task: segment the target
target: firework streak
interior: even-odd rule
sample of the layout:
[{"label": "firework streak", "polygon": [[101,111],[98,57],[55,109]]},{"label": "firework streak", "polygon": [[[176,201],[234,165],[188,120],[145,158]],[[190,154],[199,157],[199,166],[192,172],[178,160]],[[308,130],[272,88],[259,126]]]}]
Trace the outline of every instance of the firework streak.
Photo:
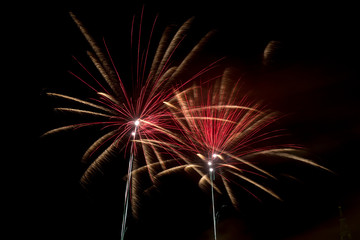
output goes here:
[{"label": "firework streak", "polygon": [[276,193],[251,177],[274,178],[275,176],[260,166],[261,161],[268,158],[279,158],[297,161],[328,170],[303,156],[303,150],[295,145],[279,142],[282,132],[271,128],[279,118],[278,114],[265,108],[262,104],[250,100],[239,92],[239,80],[234,82],[228,69],[217,81],[210,79],[204,84],[189,84],[213,68],[219,60],[209,64],[193,75],[184,79],[183,76],[214,32],[210,32],[201,39],[183,59],[177,59],[177,65],[172,65],[175,52],[185,37],[193,21],[192,17],[176,30],[173,26],[166,28],[159,42],[150,66],[148,66],[150,44],[157,19],[156,16],[146,43],[142,43],[142,34],[143,8],[138,31],[135,40],[134,27],[135,17],[133,18],[131,32],[131,48],[136,48],[133,78],[135,91],[129,94],[117,69],[105,40],[100,46],[75,15],[69,13],[93,50],[86,53],[103,79],[99,81],[81,62],[74,58],[88,76],[91,82],[70,71],[70,73],[96,93],[96,97],[86,100],[58,93],[47,93],[51,96],[71,101],[85,108],[72,108],[62,107],[55,110],[88,116],[97,120],[60,127],[49,131],[44,135],[91,126],[98,126],[107,132],[95,141],[84,153],[82,160],[88,167],[80,180],[83,185],[89,184],[92,178],[112,156],[122,151],[129,156],[127,180],[124,201],[124,208],[121,237],[124,238],[129,199],[131,203],[132,214],[136,219],[142,190],[141,181],[137,180],[139,175],[147,173],[153,188],[163,176],[181,171],[197,176],[199,188],[206,190],[211,189],[214,225],[214,236],[216,240],[216,230],[214,200],[214,192],[227,195],[234,207],[238,207],[234,186],[239,186],[254,196],[242,183],[258,188],[276,198],[281,199]]},{"label": "firework streak", "polygon": [[[131,190],[131,202],[133,217],[137,216],[137,205],[139,201],[137,181],[132,175],[132,170],[141,167],[137,160],[139,152],[135,139],[142,142],[146,139],[159,141],[161,135],[165,135],[163,129],[171,129],[169,121],[169,112],[164,104],[174,96],[173,88],[179,88],[213,68],[216,63],[222,59],[215,61],[202,68],[184,81],[179,81],[184,73],[193,62],[194,58],[215,32],[212,31],[205,35],[181,61],[177,61],[178,65],[174,65],[171,60],[176,51],[186,35],[193,21],[192,17],[176,30],[174,26],[166,28],[160,40],[152,61],[151,66],[148,67],[150,43],[157,19],[157,15],[154,21],[146,45],[142,41],[142,32],[143,10],[142,8],[139,27],[136,40],[134,30],[135,15],[133,18],[131,32],[131,48],[136,48],[136,59],[133,67],[136,73],[132,73],[136,91],[131,95],[127,91],[111,56],[110,51],[104,39],[101,47],[79,20],[72,12],[70,15],[88,42],[92,50],[86,53],[104,80],[100,82],[80,61],[74,58],[91,79],[92,83],[72,72],[69,73],[82,82],[96,93],[96,98],[85,100],[58,93],[46,93],[50,96],[65,99],[84,106],[84,109],[62,107],[55,110],[90,116],[99,120],[65,126],[48,131],[44,136],[67,130],[74,130],[82,127],[99,126],[103,130],[108,130],[106,134],[97,139],[87,150],[84,154],[82,160],[88,167],[81,179],[81,183],[85,186],[90,182],[93,175],[101,170],[102,166],[115,154],[119,153],[123,147],[125,153],[130,145],[130,154],[126,188],[123,223],[121,237],[124,238],[128,203]],[[141,144],[146,166],[153,164],[154,160],[149,158],[151,152],[161,159],[154,146]],[[106,149],[95,156],[99,149]],[[149,170],[150,178],[154,178]]]},{"label": "firework streak", "polygon": [[[239,81],[232,81],[230,71],[226,70],[221,79],[211,84],[197,85],[182,91],[177,91],[174,97],[165,103],[172,115],[178,131],[162,131],[168,135],[168,142],[163,142],[153,139],[145,139],[137,141],[158,148],[164,147],[164,154],[170,155],[172,160],[162,162],[166,167],[154,177],[159,178],[165,175],[184,170],[190,174],[198,176],[198,184],[201,189],[208,190],[209,186],[219,194],[226,192],[235,208],[239,206],[234,193],[234,187],[239,186],[246,190],[256,198],[247,188],[241,186],[241,181],[260,189],[275,198],[281,200],[277,194],[257,181],[253,180],[251,176],[276,179],[274,175],[260,166],[262,161],[278,158],[297,161],[327,170],[328,169],[304,157],[305,151],[300,147],[293,144],[281,143],[281,139],[284,134],[282,130],[272,129],[274,125],[280,117],[278,113],[266,109],[262,104],[249,100],[247,96],[239,93]],[[157,166],[162,163],[155,163],[138,169],[134,172],[143,171]]]},{"label": "firework streak", "polygon": [[[226,70],[221,78],[211,84],[196,85],[182,91],[175,90],[175,96],[165,103],[172,115],[174,123],[177,127],[177,131],[158,129],[168,136],[167,142],[150,139],[137,140],[143,144],[147,144],[155,148],[164,148],[164,155],[170,156],[170,160],[145,166],[133,171],[137,173],[147,169],[153,172],[153,176],[160,181],[161,177],[181,170],[198,177],[198,184],[201,189],[211,190],[213,228],[214,240],[217,238],[214,189],[218,194],[226,193],[235,208],[239,208],[239,204],[235,195],[236,187],[240,187],[256,198],[259,198],[243,185],[251,185],[261,190],[275,198],[281,200],[277,194],[267,187],[252,178],[256,176],[264,179],[276,177],[259,166],[259,160],[278,158],[297,161],[327,170],[326,168],[301,156],[305,151],[295,145],[279,142],[283,131],[271,129],[273,124],[280,118],[278,114],[265,108],[262,104],[251,101],[244,95],[240,94],[239,87],[239,80],[235,82],[231,79],[230,70]],[[165,165],[156,175],[154,169],[160,164]]]},{"label": "firework streak", "polygon": [[[148,169],[154,178],[159,179],[163,176],[180,171],[184,171],[198,178],[198,185],[202,189],[211,191],[213,226],[214,240],[217,240],[214,190],[219,194],[226,193],[234,207],[238,208],[239,204],[235,195],[235,187],[239,186],[258,199],[245,185],[251,185],[261,190],[275,198],[281,200],[277,194],[267,187],[252,178],[270,178],[277,179],[274,175],[259,166],[263,160],[277,158],[297,161],[328,170],[320,165],[301,156],[304,152],[301,148],[291,144],[281,143],[282,131],[272,129],[272,125],[280,118],[278,114],[267,109],[259,103],[251,101],[244,95],[240,94],[239,87],[239,80],[235,83],[231,78],[230,70],[226,70],[221,78],[211,84],[196,85],[182,91],[175,90],[175,96],[165,103],[172,115],[176,131],[158,129],[168,136],[167,141],[161,141],[154,139],[145,139],[137,141],[155,148],[164,148],[163,154],[170,156],[170,160],[152,164],[133,170],[137,173]],[[156,168],[159,164],[163,165],[162,170],[156,174]]]}]

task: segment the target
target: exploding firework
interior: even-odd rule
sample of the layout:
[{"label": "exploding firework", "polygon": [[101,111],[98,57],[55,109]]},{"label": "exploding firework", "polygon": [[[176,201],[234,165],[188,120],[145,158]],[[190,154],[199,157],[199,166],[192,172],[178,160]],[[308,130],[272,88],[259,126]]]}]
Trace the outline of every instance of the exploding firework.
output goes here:
[{"label": "exploding firework", "polygon": [[[273,128],[280,118],[280,114],[267,109],[263,104],[251,100],[245,95],[240,93],[240,80],[233,82],[231,76],[231,72],[226,70],[220,80],[212,84],[196,85],[183,91],[177,91],[174,97],[165,103],[171,112],[178,131],[170,134],[167,144],[150,139],[143,139],[143,143],[158,147],[166,146],[166,151],[173,159],[168,161],[168,168],[158,173],[157,178],[183,170],[192,175],[198,176],[198,184],[201,189],[214,191],[219,194],[226,193],[234,207],[238,208],[239,204],[236,197],[236,187],[244,189],[256,198],[259,198],[248,188],[252,186],[261,190],[275,198],[281,200],[277,194],[261,182],[253,179],[277,179],[274,175],[263,166],[271,164],[271,160],[276,158],[297,161],[327,170],[326,168],[306,158],[304,149],[294,144],[284,143],[282,139],[285,135],[284,130]],[[143,167],[134,171],[145,171]]]},{"label": "exploding firework", "polygon": [[[69,73],[82,82],[96,93],[96,97],[89,100],[84,100],[74,97],[57,93],[46,93],[50,96],[69,100],[85,108],[56,108],[56,110],[90,116],[99,120],[64,126],[48,131],[44,136],[62,131],[91,126],[98,126],[107,132],[95,141],[84,153],[82,160],[88,166],[81,179],[82,185],[87,185],[95,173],[101,170],[103,165],[115,154],[123,150],[124,154],[130,154],[125,197],[122,232],[122,240],[124,236],[130,189],[132,189],[131,199],[133,215],[135,217],[140,200],[138,194],[138,181],[132,177],[132,170],[142,166],[136,159],[139,151],[134,140],[152,139],[159,141],[159,134],[164,134],[163,129],[172,129],[168,122],[169,112],[163,103],[173,97],[173,88],[182,87],[200,75],[213,68],[217,61],[212,62],[183,81],[179,80],[192,63],[193,59],[215,32],[211,31],[202,38],[181,60],[177,60],[177,66],[171,61],[193,22],[193,17],[188,20],[176,30],[173,26],[166,28],[159,42],[150,66],[149,65],[149,54],[150,44],[157,19],[157,15],[154,21],[147,41],[143,42],[144,35],[142,31],[143,13],[143,7],[140,18],[138,31],[136,35],[134,29],[135,16],[133,17],[131,31],[131,49],[135,48],[135,60],[132,67],[134,71],[133,75],[134,89],[131,94],[127,90],[104,39],[102,46],[93,38],[80,20],[72,12],[70,15],[91,47],[92,51],[87,51],[88,56],[103,79],[101,81],[96,78],[87,67],[74,57],[76,61],[91,79],[91,83],[73,72]],[[151,152],[160,157],[155,147],[142,144],[142,152],[145,165],[152,165],[156,159],[149,157]],[[152,172],[148,171],[152,180]],[[100,149],[106,149],[99,153]],[[130,147],[130,151],[125,150]]]},{"label": "exploding firework", "polygon": [[[168,111],[164,107],[162,103],[172,97],[172,87],[174,87],[175,81],[184,71],[195,55],[209,39],[213,32],[207,33],[181,62],[178,66],[171,66],[170,59],[184,38],[194,19],[187,20],[173,35],[173,27],[169,27],[165,30],[159,43],[148,74],[144,73],[148,59],[148,54],[150,43],[149,39],[146,49],[141,52],[141,22],[139,28],[136,67],[136,84],[134,94],[130,96],[127,91],[111,57],[109,49],[103,40],[105,51],[103,51],[97,42],[93,39],[84,26],[74,14],[69,13],[94,51],[87,51],[89,57],[105,81],[107,85],[96,79],[85,66],[74,57],[79,64],[91,77],[95,81],[97,86],[92,85],[74,73],[70,73],[97,93],[97,98],[88,101],[58,93],[46,93],[50,96],[69,100],[80,104],[93,110],[73,108],[56,108],[56,110],[87,115],[107,119],[102,121],[95,121],[65,126],[48,131],[44,136],[66,130],[71,130],[87,126],[98,125],[110,130],[91,145],[82,157],[84,162],[92,162],[84,174],[81,180],[84,184],[88,182],[93,174],[106,160],[109,154],[115,150],[124,140],[128,145],[134,136],[140,138],[151,138],[155,136],[156,129],[152,126],[168,127],[165,120],[168,115]],[[203,69],[179,85],[183,85],[212,68],[216,61]],[[95,151],[105,144],[111,145],[95,159],[90,159]],[[149,38],[151,39],[157,18],[156,17]],[[134,17],[132,26],[131,37],[133,42]]]},{"label": "exploding firework", "polygon": [[[197,176],[199,187],[206,191],[211,190],[214,239],[217,240],[216,227],[215,200],[215,192],[219,195],[225,193],[235,208],[239,209],[239,203],[236,196],[239,188],[243,189],[257,199],[260,199],[253,193],[252,186],[281,201],[281,197],[263,183],[267,179],[277,179],[274,175],[265,168],[263,162],[270,166],[273,158],[297,161],[327,170],[328,169],[304,157],[305,150],[293,144],[285,143],[281,140],[284,135],[283,130],[273,129],[275,124],[281,116],[276,112],[268,110],[263,104],[252,101],[245,95],[240,94],[239,80],[233,83],[230,70],[225,70],[221,79],[211,84],[195,85],[183,91],[177,91],[174,97],[165,103],[172,114],[174,123],[178,128],[176,132],[164,131],[169,137],[166,143],[151,139],[138,140],[141,142],[157,148],[165,148],[165,154],[171,155],[171,160],[165,161],[167,168],[156,174],[155,178],[160,179],[164,176],[183,170],[192,176]],[[133,172],[139,172],[160,165],[155,163],[138,169]]]},{"label": "exploding firework", "polygon": [[[211,85],[209,83],[196,85],[181,91],[187,83],[213,67],[216,62],[209,65],[182,83],[177,82],[191,63],[194,57],[214,32],[207,33],[176,67],[171,64],[171,59],[190,27],[193,19],[189,19],[174,33],[171,27],[167,28],[161,38],[148,72],[146,71],[149,58],[150,39],[143,50],[141,27],[143,14],[141,14],[140,25],[136,41],[136,58],[134,79],[136,91],[130,95],[125,87],[104,39],[102,47],[95,41],[75,15],[70,14],[92,48],[87,54],[104,81],[97,80],[84,65],[74,57],[83,70],[94,80],[94,85],[75,74],[70,73],[85,84],[96,93],[97,97],[88,101],[58,93],[47,93],[51,96],[70,100],[86,108],[58,108],[56,110],[92,116],[102,120],[69,125],[49,131],[45,135],[94,125],[108,131],[91,145],[83,156],[83,161],[89,165],[81,179],[82,184],[87,184],[91,178],[108,160],[112,154],[120,152],[119,146],[130,147],[130,156],[127,180],[133,175],[146,171],[154,184],[163,176],[184,170],[189,174],[197,176],[199,187],[205,190],[211,189],[214,219],[215,215],[214,202],[214,190],[218,194],[226,194],[235,208],[239,205],[235,193],[235,188],[240,187],[256,197],[245,185],[258,188],[277,199],[282,199],[277,194],[253,178],[276,178],[273,174],[262,167],[261,161],[273,158],[278,158],[297,161],[325,169],[320,165],[302,156],[303,150],[291,144],[281,143],[282,132],[270,129],[279,118],[278,114],[267,109],[261,104],[250,100],[239,93],[239,81],[234,83],[227,70],[222,78]],[[145,166],[132,166],[139,163],[135,161],[138,151],[137,146],[141,146]],[[126,186],[125,203],[129,198],[129,188],[136,190],[136,178],[132,185],[129,180]],[[133,213],[136,208],[135,202],[138,202],[136,191],[132,191]],[[134,42],[134,17],[131,32],[131,44]],[[156,17],[149,36],[151,40],[157,17]],[[106,149],[94,158],[95,153],[104,147]],[[214,220],[214,232],[216,228]]]}]

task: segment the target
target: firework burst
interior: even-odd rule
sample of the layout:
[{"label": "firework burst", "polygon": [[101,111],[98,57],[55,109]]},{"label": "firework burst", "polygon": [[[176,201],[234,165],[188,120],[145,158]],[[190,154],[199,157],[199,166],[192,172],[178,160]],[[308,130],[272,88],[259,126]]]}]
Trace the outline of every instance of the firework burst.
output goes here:
[{"label": "firework burst", "polygon": [[[240,207],[236,197],[236,188],[240,187],[258,199],[248,186],[257,188],[277,199],[281,200],[280,196],[257,179],[277,178],[265,168],[262,162],[268,160],[266,164],[271,166],[271,159],[278,158],[297,161],[327,170],[326,168],[302,156],[305,151],[300,147],[293,144],[283,143],[281,139],[284,135],[283,130],[274,130],[274,126],[281,116],[277,113],[269,110],[262,104],[250,100],[247,96],[240,93],[239,80],[235,83],[231,79],[231,72],[226,70],[220,80],[211,84],[196,85],[183,91],[177,91],[174,97],[165,103],[172,114],[174,123],[178,127],[178,131],[170,134],[167,144],[150,139],[143,140],[142,142],[160,148],[166,145],[166,152],[174,159],[168,161],[168,168],[158,173],[155,177],[160,178],[165,175],[184,170],[193,176],[197,176],[199,187],[204,190],[211,190],[214,227],[214,239],[216,239],[216,233],[214,193],[220,194],[225,193],[235,208]],[[143,171],[145,167],[137,170],[135,171]]]},{"label": "firework burst", "polygon": [[[92,84],[75,73],[69,72],[96,93],[96,97],[86,100],[58,93],[48,93],[49,96],[65,99],[77,103],[85,108],[72,108],[62,107],[55,110],[90,116],[100,120],[86,122],[65,126],[51,130],[44,135],[91,126],[98,126],[107,132],[95,141],[85,152],[82,159],[88,166],[81,179],[83,185],[88,184],[95,173],[101,169],[114,153],[119,153],[121,145],[125,153],[130,154],[125,195],[125,202],[122,235],[123,240],[125,230],[127,210],[130,189],[132,189],[132,210],[135,217],[139,200],[137,178],[131,177],[146,171],[153,184],[163,176],[182,170],[197,177],[199,188],[206,190],[211,189],[215,239],[216,235],[214,194],[226,194],[235,208],[240,207],[235,194],[238,186],[257,198],[247,186],[255,187],[277,199],[282,199],[277,194],[256,179],[277,178],[262,166],[262,160],[277,158],[297,161],[327,170],[326,168],[304,157],[302,149],[294,145],[281,142],[282,131],[271,128],[280,117],[277,113],[269,110],[262,104],[251,100],[239,92],[239,81],[234,83],[229,71],[225,71],[220,80],[192,86],[182,91],[188,83],[214,67],[217,60],[182,82],[177,82],[192,63],[196,55],[215,32],[208,32],[177,65],[173,65],[171,59],[188,32],[193,19],[187,20],[177,31],[172,27],[166,28],[160,40],[150,66],[149,48],[157,19],[153,23],[147,42],[143,43],[142,23],[143,19],[143,10],[141,11],[139,31],[135,34],[134,27],[135,17],[133,18],[131,32],[131,48],[135,50],[135,57],[133,78],[135,91],[129,94],[104,39],[101,47],[74,14],[69,13],[93,50],[86,53],[103,79],[99,81],[78,59],[74,58],[91,79]],[[136,160],[139,151],[143,152],[144,167]]]},{"label": "firework burst", "polygon": [[[172,60],[175,52],[185,37],[193,21],[193,17],[188,20],[176,30],[173,26],[166,28],[159,42],[150,66],[149,65],[149,49],[157,18],[155,17],[149,36],[145,36],[142,31],[143,13],[144,7],[140,16],[138,32],[134,31],[135,16],[133,17],[131,31],[131,48],[135,55],[135,59],[132,67],[134,71],[132,74],[134,86],[133,94],[129,94],[104,39],[102,46],[93,38],[80,20],[72,12],[70,15],[91,47],[92,51],[87,51],[88,56],[103,79],[101,81],[96,78],[87,67],[74,57],[75,60],[88,75],[93,83],[72,72],[69,73],[96,93],[96,97],[89,100],[84,100],[74,97],[57,93],[46,93],[50,96],[70,100],[85,108],[72,108],[62,107],[55,110],[90,116],[101,120],[80,123],[61,127],[48,131],[44,136],[67,130],[71,130],[91,126],[98,126],[103,130],[107,130],[107,133],[98,138],[85,152],[81,160],[88,165],[81,179],[82,185],[86,185],[90,182],[93,175],[98,172],[111,156],[123,150],[124,154],[130,154],[126,188],[122,236],[124,238],[127,209],[131,188],[132,192],[131,197],[133,216],[136,217],[137,205],[140,201],[137,193],[138,181],[132,177],[132,170],[142,165],[137,161],[138,149],[134,140],[154,139],[159,140],[158,134],[163,134],[165,129],[171,128],[168,122],[169,112],[163,103],[173,97],[173,88],[182,87],[200,75],[213,68],[217,61],[211,63],[181,83],[179,80],[192,62],[194,57],[203,47],[214,32],[212,31],[205,35],[181,61],[175,61],[179,64],[174,65]],[[151,152],[158,156],[157,160],[161,160],[160,155],[153,146],[141,144],[145,165],[152,165],[156,159],[149,157]],[[148,174],[153,180],[153,172],[149,170]],[[143,37],[148,39],[144,44]],[[106,149],[99,153],[100,149]],[[125,150],[130,147],[130,151]]]},{"label": "firework burst", "polygon": [[[151,139],[138,140],[144,143],[159,147],[166,145],[167,150],[180,165],[176,167],[167,169],[158,174],[158,177],[184,168],[188,171],[192,170],[200,175],[199,186],[204,189],[210,182],[208,171],[215,171],[222,181],[226,191],[235,207],[237,204],[229,185],[229,173],[260,188],[274,197],[281,199],[275,193],[246,177],[247,174],[254,174],[266,177],[275,178],[271,173],[258,166],[259,162],[253,159],[260,155],[273,156],[300,161],[317,167],[327,169],[318,164],[300,156],[303,149],[293,144],[281,143],[280,139],[285,134],[282,130],[272,129],[272,125],[281,117],[278,113],[268,110],[263,104],[252,101],[245,95],[239,93],[239,81],[233,83],[230,79],[230,72],[227,70],[219,81],[212,85],[207,84],[199,86],[196,85],[181,92],[177,91],[174,97],[165,103],[172,114],[174,123],[178,128],[178,132],[162,132],[168,134],[170,140],[166,143]],[[220,189],[214,184],[215,191],[221,193]]]},{"label": "firework burst", "polygon": [[[104,52],[99,45],[76,16],[72,13],[69,13],[94,51],[88,51],[87,54],[105,81],[106,85],[95,78],[85,66],[74,57],[83,70],[87,72],[95,83],[92,85],[74,73],[69,73],[84,83],[96,93],[97,97],[88,101],[58,93],[47,93],[47,95],[72,101],[87,107],[87,109],[68,108],[62,107],[55,110],[92,116],[107,119],[102,121],[94,121],[65,126],[48,131],[44,136],[66,130],[71,130],[87,126],[98,125],[105,129],[111,129],[108,133],[99,138],[88,148],[83,157],[84,162],[92,162],[80,181],[85,184],[90,180],[92,174],[99,169],[110,153],[124,140],[128,146],[135,134],[140,139],[155,137],[156,128],[152,126],[168,127],[165,120],[169,113],[162,104],[173,96],[171,88],[175,86],[175,79],[184,72],[184,67],[190,63],[195,53],[200,50],[214,32],[211,32],[204,36],[186,57],[176,66],[171,66],[170,59],[184,38],[194,18],[188,20],[174,33],[173,27],[169,27],[165,30],[159,43],[148,74],[145,73],[151,39],[157,18],[156,16],[150,34],[146,49],[142,49],[141,37],[141,24],[143,16],[142,11],[137,42],[136,70],[135,74],[136,84],[134,94],[130,95],[126,90],[122,80],[104,40],[103,39]],[[215,61],[182,83],[176,82],[180,87],[212,68]],[[111,145],[95,159],[91,159],[93,153],[105,144]],[[133,31],[135,18],[134,16],[131,33],[132,46],[134,41]],[[136,144],[133,149],[136,153]]]}]

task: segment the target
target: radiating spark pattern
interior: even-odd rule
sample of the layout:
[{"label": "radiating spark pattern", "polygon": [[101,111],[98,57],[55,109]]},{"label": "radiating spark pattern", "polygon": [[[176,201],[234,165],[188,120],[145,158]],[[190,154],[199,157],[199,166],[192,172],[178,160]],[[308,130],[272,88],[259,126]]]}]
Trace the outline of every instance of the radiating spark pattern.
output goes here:
[{"label": "radiating spark pattern", "polygon": [[[129,165],[125,196],[124,214],[121,238],[124,238],[127,211],[130,198],[133,216],[137,217],[138,204],[140,200],[138,194],[138,183],[131,171],[143,165],[150,165],[162,160],[161,156],[157,151],[156,147],[142,144],[136,144],[136,140],[150,139],[161,142],[159,134],[164,135],[168,129],[173,129],[173,123],[169,122],[169,112],[163,103],[173,97],[173,88],[179,88],[213,68],[216,63],[222,59],[215,61],[205,66],[199,71],[184,80],[180,79],[192,62],[195,55],[201,50],[214,32],[210,32],[203,37],[183,59],[177,59],[176,66],[172,60],[176,51],[186,35],[193,22],[192,17],[177,29],[173,26],[166,28],[159,42],[151,63],[149,51],[153,34],[157,20],[156,16],[149,34],[146,36],[142,25],[144,8],[142,8],[139,23],[138,31],[135,30],[136,17],[133,17],[131,31],[131,51],[135,56],[132,63],[133,89],[127,89],[112,57],[110,49],[103,38],[101,45],[92,37],[82,22],[72,12],[70,15],[91,47],[92,51],[87,51],[87,55],[103,79],[99,80],[86,66],[75,57],[73,57],[80,67],[88,75],[86,79],[75,73],[69,72],[72,76],[79,80],[96,93],[96,97],[86,100],[58,93],[46,93],[50,96],[71,101],[84,108],[69,108],[65,107],[57,108],[56,111],[67,112],[92,117],[90,121],[61,127],[49,131],[42,136],[68,130],[73,130],[83,127],[98,126],[106,133],[95,141],[85,152],[82,159],[88,166],[81,179],[81,184],[86,185],[90,182],[93,175],[100,171],[105,163],[109,161],[114,154],[118,154],[122,151],[129,156]],[[147,172],[151,180],[153,180],[154,169],[148,167]],[[143,154],[144,164],[138,161],[139,148]],[[155,155],[156,159],[152,158],[150,152]]]},{"label": "radiating spark pattern", "polygon": [[[173,133],[167,145],[159,143],[150,139],[144,140],[143,143],[160,147],[165,145],[172,158],[177,159],[178,166],[171,166],[157,175],[157,177],[181,170],[197,175],[199,179],[198,183],[200,188],[207,190],[209,186],[219,194],[226,193],[234,206],[239,207],[234,192],[234,188],[239,186],[257,198],[245,185],[255,187],[277,199],[281,200],[280,196],[256,179],[261,178],[277,179],[274,175],[263,166],[264,159],[278,158],[297,161],[327,170],[326,168],[302,156],[305,151],[301,147],[283,141],[282,136],[286,133],[282,130],[274,129],[274,125],[281,117],[278,113],[269,110],[262,104],[252,101],[245,95],[240,92],[239,81],[230,81],[230,70],[227,69],[219,80],[211,84],[196,85],[183,91],[176,91],[176,95],[165,103],[173,116],[173,120],[179,128],[177,133]],[[213,175],[213,180],[208,178]],[[272,164],[268,161],[267,166]]]},{"label": "radiating spark pattern", "polygon": [[[97,93],[97,98],[87,101],[74,97],[56,93],[47,93],[49,96],[66,99],[82,105],[88,109],[68,108],[56,108],[57,111],[74,113],[102,118],[102,120],[70,125],[51,130],[43,135],[55,133],[60,131],[76,129],[87,126],[98,125],[105,129],[111,130],[92,144],[84,155],[83,161],[93,161],[82,177],[82,183],[88,182],[93,172],[100,167],[103,160],[108,157],[106,152],[113,152],[120,142],[129,142],[137,131],[139,138],[156,138],[156,129],[152,126],[170,127],[165,117],[168,117],[168,111],[163,107],[163,102],[168,100],[173,94],[171,88],[176,84],[180,86],[193,79],[188,79],[181,83],[173,81],[172,76],[181,74],[184,70],[181,66],[170,66],[170,59],[190,28],[193,18],[186,21],[173,36],[174,29],[169,27],[165,30],[157,48],[149,73],[145,72],[148,59],[148,52],[157,17],[155,19],[146,48],[142,49],[141,25],[143,16],[142,11],[137,42],[136,59],[135,68],[136,82],[134,94],[130,95],[126,90],[120,75],[110,54],[109,48],[103,39],[104,52],[78,18],[73,13],[69,13],[92,48],[93,52],[89,51],[87,53],[93,63],[105,81],[106,85],[97,80],[83,64],[74,57],[84,71],[89,74],[96,84],[92,85],[71,71],[70,73]],[[203,38],[185,58],[184,61],[191,61],[191,55],[204,45],[209,37],[208,35]],[[99,157],[94,160],[89,159],[102,145],[111,144]],[[195,78],[213,67],[215,61],[191,77]],[[134,16],[131,38],[134,38]],[[134,39],[130,39],[134,46]]]},{"label": "radiating spark pattern", "polygon": [[[119,153],[121,144],[123,152],[130,155],[125,194],[123,222],[120,239],[124,239],[129,200],[135,217],[138,202],[137,179],[132,177],[140,173],[147,173],[153,184],[163,176],[183,170],[198,177],[199,188],[206,190],[211,189],[213,223],[214,227],[214,239],[216,240],[215,201],[215,193],[220,194],[225,193],[235,208],[239,206],[235,193],[235,187],[240,187],[257,198],[245,185],[257,188],[277,199],[282,200],[277,194],[256,179],[260,177],[276,179],[274,175],[262,166],[261,161],[267,158],[273,157],[296,161],[324,169],[328,169],[302,156],[302,149],[292,144],[284,143],[278,140],[283,135],[282,131],[272,129],[273,124],[281,117],[276,113],[269,110],[263,105],[250,99],[240,93],[239,80],[234,82],[228,69],[219,80],[187,87],[188,83],[213,68],[218,60],[205,67],[189,78],[183,79],[181,77],[191,64],[194,57],[203,47],[214,32],[207,33],[176,66],[172,65],[171,60],[191,25],[193,18],[186,21],[175,33],[173,27],[168,27],[163,33],[150,66],[148,67],[150,45],[157,18],[154,21],[146,43],[143,43],[144,34],[142,27],[144,9],[142,9],[137,36],[134,30],[135,17],[133,18],[131,32],[131,49],[136,53],[133,74],[134,88],[131,95],[125,86],[107,45],[104,39],[101,47],[74,14],[69,13],[93,50],[86,53],[103,79],[99,81],[77,58],[73,58],[88,75],[91,82],[70,71],[69,73],[96,93],[96,97],[86,100],[57,93],[48,93],[49,96],[69,100],[85,108],[60,107],[55,110],[62,112],[68,112],[92,117],[97,120],[60,127],[49,131],[43,135],[53,134],[61,131],[77,129],[81,127],[98,126],[108,131],[96,140],[84,153],[82,160],[89,165],[81,179],[82,184],[87,184],[95,173],[101,169],[114,153]],[[142,167],[136,160],[138,155],[138,146],[143,154],[144,163]],[[103,152],[97,153],[104,148]]]}]

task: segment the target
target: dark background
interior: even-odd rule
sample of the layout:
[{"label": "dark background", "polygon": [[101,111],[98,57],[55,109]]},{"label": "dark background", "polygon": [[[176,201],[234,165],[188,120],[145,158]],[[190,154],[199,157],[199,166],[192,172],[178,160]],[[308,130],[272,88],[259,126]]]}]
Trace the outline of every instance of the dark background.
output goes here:
[{"label": "dark background", "polygon": [[[289,166],[289,172],[299,180],[284,179],[273,186],[285,201],[280,202],[264,196],[260,202],[245,193],[240,196],[243,209],[237,212],[228,205],[226,199],[218,198],[218,209],[223,205],[218,226],[218,239],[339,239],[340,228],[338,207],[342,206],[353,239],[360,239],[360,210],[359,206],[360,194],[358,170],[359,116],[359,100],[357,83],[359,79],[359,44],[358,29],[359,17],[354,6],[344,2],[320,4],[302,2],[274,3],[224,1],[213,3],[205,1],[150,1],[145,3],[144,29],[151,27],[155,14],[160,13],[153,39],[155,44],[166,24],[179,25],[193,15],[197,18],[185,46],[190,45],[211,29],[217,29],[218,33],[207,47],[202,56],[204,60],[227,56],[224,64],[235,67],[239,75],[243,75],[244,87],[252,96],[262,99],[270,107],[287,115],[282,124],[293,134],[295,140],[309,148],[316,161],[333,170],[335,175],[316,169],[299,166]],[[39,189],[37,202],[40,210],[39,222],[32,229],[35,233],[48,239],[62,238],[85,239],[120,239],[124,182],[122,178],[126,166],[123,155],[108,165],[104,174],[96,177],[94,184],[85,189],[80,186],[79,180],[86,167],[79,162],[83,153],[100,132],[96,129],[80,130],[39,139],[37,159],[39,174],[35,175]],[[69,74],[69,70],[86,76],[71,57],[75,56],[89,66],[86,53],[90,48],[67,12],[73,11],[99,42],[104,37],[124,79],[130,79],[129,45],[132,14],[139,16],[144,2],[135,1],[128,3],[82,3],[78,2],[55,4],[42,12],[43,20],[40,26],[43,33],[40,41],[44,55],[39,61],[45,70],[39,72],[40,126],[38,136],[51,129],[74,122],[71,115],[54,113],[51,108],[63,106],[63,102],[46,97],[43,92],[50,91],[86,98],[93,93],[84,85]],[[144,200],[142,216],[139,221],[129,220],[128,239],[211,239],[211,216],[209,195],[199,190],[195,184],[183,176],[174,176],[166,181],[159,190]],[[271,57],[271,61],[267,66],[262,65],[264,48],[270,40],[279,41],[278,49]]]}]

